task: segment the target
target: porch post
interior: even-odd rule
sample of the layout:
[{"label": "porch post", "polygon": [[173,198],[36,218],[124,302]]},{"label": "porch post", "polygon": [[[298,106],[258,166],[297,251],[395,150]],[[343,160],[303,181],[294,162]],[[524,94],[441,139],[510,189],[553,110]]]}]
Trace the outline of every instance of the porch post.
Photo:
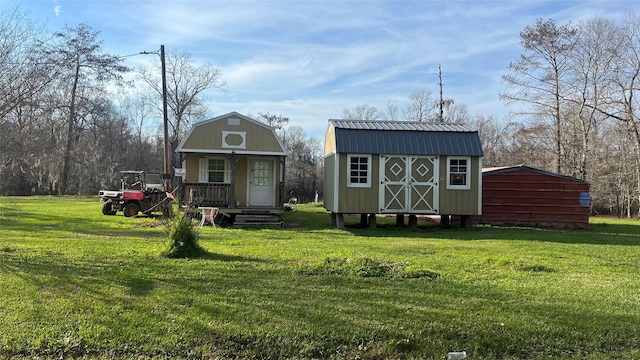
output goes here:
[{"label": "porch post", "polygon": [[229,207],[231,208],[235,208],[236,206],[235,192],[236,172],[236,163],[237,159],[236,156],[235,151],[232,151],[230,158],[231,172],[231,179],[229,199],[230,202]]},{"label": "porch post", "polygon": [[282,207],[285,202],[285,196],[284,192],[285,190],[286,168],[286,159],[284,156],[280,156],[281,168],[281,175],[280,184],[279,205],[278,203],[276,207]]}]

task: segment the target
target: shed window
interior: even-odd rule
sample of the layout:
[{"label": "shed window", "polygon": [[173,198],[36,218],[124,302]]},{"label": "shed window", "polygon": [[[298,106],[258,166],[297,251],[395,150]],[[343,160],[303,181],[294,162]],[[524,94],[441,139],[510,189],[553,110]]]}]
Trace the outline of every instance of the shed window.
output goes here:
[{"label": "shed window", "polygon": [[470,189],[470,158],[466,157],[461,158],[457,157],[448,159],[447,174],[447,189]]},{"label": "shed window", "polygon": [[226,160],[221,158],[204,158],[200,160],[200,182],[217,183],[224,183],[229,181],[229,167]]},{"label": "shed window", "polygon": [[348,187],[370,187],[371,179],[371,155],[348,155]]}]

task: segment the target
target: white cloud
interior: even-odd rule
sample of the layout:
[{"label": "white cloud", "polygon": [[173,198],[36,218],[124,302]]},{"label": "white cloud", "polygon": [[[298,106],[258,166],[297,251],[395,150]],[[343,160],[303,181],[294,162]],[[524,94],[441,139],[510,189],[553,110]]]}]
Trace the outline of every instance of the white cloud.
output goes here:
[{"label": "white cloud", "polygon": [[54,5],[54,13],[56,16],[57,17],[61,15],[62,9],[61,5],[58,4],[57,0],[52,0],[52,1]]},{"label": "white cloud", "polygon": [[[157,49],[163,43],[168,51],[187,51],[196,61],[209,62],[221,70],[229,85],[225,92],[210,92],[212,116],[232,110],[255,115],[259,112],[283,113],[316,137],[323,135],[327,119],[341,117],[343,109],[366,103],[384,112],[388,101],[397,101],[400,108],[405,104],[411,91],[419,87],[426,87],[436,94],[438,90],[437,66],[442,65],[445,96],[453,98],[456,104],[467,104],[470,113],[501,116],[510,110],[497,98],[504,91],[501,76],[508,72],[508,64],[521,54],[519,34],[526,25],[533,25],[538,18],[553,18],[557,23],[576,22],[598,15],[616,19],[637,6],[632,1],[603,1],[508,0],[482,1],[460,0],[406,0],[310,1],[288,0],[260,1],[251,0],[221,1],[190,0],[186,1],[150,0],[128,1],[73,1],[61,12],[60,0],[53,0],[58,24],[84,22],[100,31],[106,51],[122,55]],[[130,64],[155,60],[148,57],[128,58]],[[26,6],[38,6],[39,1],[26,1]]]}]

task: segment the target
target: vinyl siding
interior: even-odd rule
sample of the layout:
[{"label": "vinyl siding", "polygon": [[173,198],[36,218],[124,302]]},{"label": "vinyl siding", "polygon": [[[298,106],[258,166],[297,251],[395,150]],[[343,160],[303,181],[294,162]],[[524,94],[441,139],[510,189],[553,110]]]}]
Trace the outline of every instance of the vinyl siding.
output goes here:
[{"label": "vinyl siding", "polygon": [[480,186],[479,174],[481,171],[481,157],[471,157],[471,172],[469,176],[471,183],[470,189],[461,190],[459,189],[447,189],[447,165],[448,157],[442,156],[440,162],[440,178],[439,182],[440,206],[439,213],[453,215],[477,215],[480,207],[479,201],[480,201],[479,191],[481,191]]},{"label": "vinyl siding", "polygon": [[324,188],[323,192],[324,196],[324,208],[330,211],[335,211],[336,202],[335,195],[335,162],[336,157],[335,153],[328,156],[324,158]]},{"label": "vinyl siding", "polygon": [[377,213],[379,203],[378,199],[379,185],[379,181],[378,177],[379,171],[379,158],[375,156],[372,157],[372,162],[370,171],[372,171],[371,178],[371,188],[347,187],[348,176],[347,154],[339,154],[337,158],[339,165],[340,172],[338,178],[338,184],[339,192],[337,200],[339,213]]}]

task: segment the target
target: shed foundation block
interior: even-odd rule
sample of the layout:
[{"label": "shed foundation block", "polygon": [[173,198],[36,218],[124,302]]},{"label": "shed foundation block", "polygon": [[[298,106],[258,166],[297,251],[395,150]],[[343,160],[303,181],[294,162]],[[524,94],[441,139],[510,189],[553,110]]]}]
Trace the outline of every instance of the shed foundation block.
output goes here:
[{"label": "shed foundation block", "polygon": [[417,228],[418,220],[416,215],[409,215],[408,222],[408,226],[411,228]]},{"label": "shed foundation block", "polygon": [[441,215],[440,218],[440,226],[443,228],[450,228],[451,226],[451,219],[450,215]]},{"label": "shed foundation block", "polygon": [[341,213],[335,213],[335,227],[339,229],[343,229],[345,226],[344,219],[344,215]]},{"label": "shed foundation block", "polygon": [[375,229],[377,225],[377,223],[376,214],[372,214],[374,213],[370,214],[369,213],[369,218],[368,227],[372,229]]}]

